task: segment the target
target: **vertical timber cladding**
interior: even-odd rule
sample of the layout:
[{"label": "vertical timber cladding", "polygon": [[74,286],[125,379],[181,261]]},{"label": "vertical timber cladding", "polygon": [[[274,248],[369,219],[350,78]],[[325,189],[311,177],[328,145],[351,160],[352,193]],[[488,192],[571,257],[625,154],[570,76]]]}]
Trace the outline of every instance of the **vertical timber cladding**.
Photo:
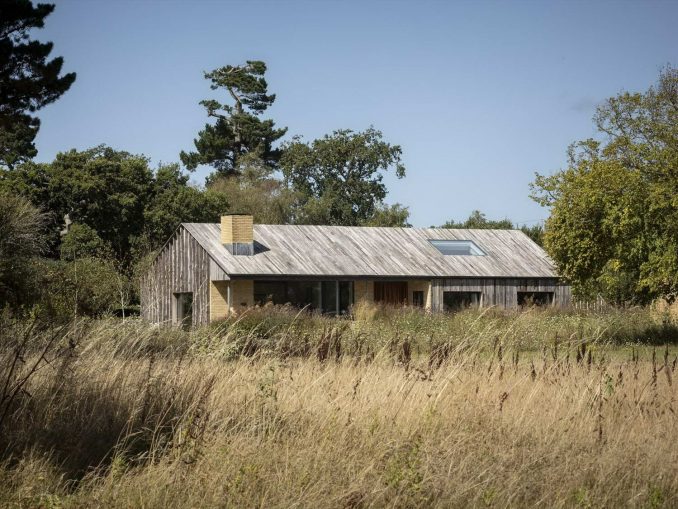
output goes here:
[{"label": "vertical timber cladding", "polygon": [[150,322],[165,325],[171,324],[173,316],[174,294],[189,292],[193,293],[193,324],[198,325],[207,324],[209,320],[210,283],[209,276],[210,258],[208,254],[186,230],[182,225],[167,243],[158,255],[143,279],[141,295],[142,316]]},{"label": "vertical timber cladding", "polygon": [[518,279],[508,278],[456,278],[454,279],[436,279],[432,281],[431,298],[432,310],[443,311],[443,292],[448,291],[471,292],[477,292],[481,294],[481,307],[496,306],[501,308],[514,309],[518,308],[518,292],[553,292],[554,296],[553,306],[562,307],[570,305],[570,287],[561,283],[556,279],[531,279],[522,278]]}]

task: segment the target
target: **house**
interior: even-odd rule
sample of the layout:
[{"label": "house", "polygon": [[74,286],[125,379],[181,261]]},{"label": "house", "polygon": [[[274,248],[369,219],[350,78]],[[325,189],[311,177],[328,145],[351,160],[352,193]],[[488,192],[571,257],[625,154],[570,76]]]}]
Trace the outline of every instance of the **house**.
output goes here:
[{"label": "house", "polygon": [[562,307],[570,303],[570,287],[560,281],[553,264],[544,251],[521,231],[457,229],[278,225],[254,225],[251,215],[226,215],[219,224],[183,223],[160,251],[143,279],[141,296],[142,316],[150,322],[161,324],[180,323],[205,324],[265,302],[286,303],[334,314],[346,313],[353,304],[362,301],[419,306],[437,312],[471,305],[516,308],[527,302]]}]

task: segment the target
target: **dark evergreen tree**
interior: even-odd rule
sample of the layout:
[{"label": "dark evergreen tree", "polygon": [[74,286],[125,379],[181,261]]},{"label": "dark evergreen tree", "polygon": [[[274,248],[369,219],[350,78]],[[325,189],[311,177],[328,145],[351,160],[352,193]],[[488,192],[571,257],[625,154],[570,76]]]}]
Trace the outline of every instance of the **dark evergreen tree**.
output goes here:
[{"label": "dark evergreen tree", "polygon": [[212,99],[200,101],[207,111],[208,117],[215,119],[215,123],[207,123],[194,142],[196,151],[188,153],[182,151],[180,157],[187,169],[193,170],[200,164],[212,165],[218,175],[231,176],[240,174],[238,162],[239,158],[246,154],[253,154],[270,167],[276,167],[281,155],[280,150],[273,147],[274,143],[286,133],[286,128],[276,129],[273,120],[263,120],[258,117],[275,101],[275,94],[267,94],[267,83],[264,77],[266,70],[266,63],[259,61],[247,61],[246,65],[234,66],[229,65],[205,74],[205,78],[211,80],[211,90],[226,89],[233,100],[234,105],[224,104]]},{"label": "dark evergreen tree", "polygon": [[76,77],[75,73],[70,73],[60,76],[64,58],[58,57],[48,60],[53,46],[51,42],[43,43],[30,39],[29,32],[33,29],[43,27],[45,18],[55,9],[53,4],[38,4],[34,7],[30,0],[1,0],[0,5],[0,167],[13,168],[16,164],[34,157],[37,153],[33,142],[40,126],[40,120],[33,115],[39,109],[57,99],[70,88]]}]

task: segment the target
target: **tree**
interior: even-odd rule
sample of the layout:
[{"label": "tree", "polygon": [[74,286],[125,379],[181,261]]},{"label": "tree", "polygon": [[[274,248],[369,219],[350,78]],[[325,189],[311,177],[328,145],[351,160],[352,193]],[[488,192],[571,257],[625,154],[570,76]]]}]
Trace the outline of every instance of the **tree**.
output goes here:
[{"label": "tree", "polygon": [[31,300],[31,294],[34,289],[32,273],[32,263],[34,258],[40,255],[44,247],[42,235],[43,216],[28,200],[16,195],[0,192],[0,308],[7,304],[14,308]]},{"label": "tree", "polygon": [[542,223],[538,223],[531,226],[523,225],[519,229],[538,245],[543,247],[544,243],[543,237],[544,235],[544,227]]},{"label": "tree", "polygon": [[89,257],[70,261],[38,259],[35,270],[40,281],[41,293],[40,303],[46,313],[53,319],[59,322],[65,322],[76,316],[99,316],[113,312],[120,304],[119,295],[119,283],[126,280],[116,269],[114,264],[111,260]]},{"label": "tree", "polygon": [[300,194],[303,199],[297,222],[310,224],[355,225],[364,224],[372,218],[378,205],[383,201],[387,193],[383,178],[385,172],[393,168],[397,177],[402,178],[405,174],[405,168],[401,161],[402,148],[383,141],[381,132],[371,127],[361,133],[348,130],[339,130],[307,144],[297,138],[285,146],[281,162],[285,183]]},{"label": "tree", "polygon": [[409,216],[409,208],[396,203],[390,206],[380,202],[376,207],[372,216],[363,224],[367,226],[394,227],[412,227],[408,222]]},{"label": "tree", "polygon": [[86,225],[75,223],[70,225],[67,232],[62,236],[60,248],[61,256],[61,260],[71,261],[83,258],[95,258],[108,259],[112,258],[112,251],[107,243],[101,239],[94,229]]},{"label": "tree", "polygon": [[215,119],[214,123],[208,123],[193,142],[197,151],[188,153],[182,151],[180,157],[185,166],[191,171],[201,164],[211,165],[215,168],[217,175],[226,176],[239,175],[238,162],[243,155],[254,154],[270,167],[275,168],[282,154],[279,149],[273,148],[273,144],[287,132],[286,128],[276,129],[273,120],[262,120],[258,117],[275,101],[275,94],[267,94],[267,83],[264,77],[266,70],[266,63],[259,61],[248,61],[245,65],[221,67],[205,74],[205,78],[211,80],[211,90],[226,89],[233,100],[233,105],[221,103],[213,99],[201,101],[207,112],[209,118]]},{"label": "tree", "polygon": [[116,257],[122,260],[128,257],[134,239],[143,233],[143,212],[152,192],[153,182],[153,173],[149,167],[147,158],[122,151],[117,151],[105,146],[100,146],[84,151],[72,150],[57,154],[56,159],[48,165],[47,202],[40,204],[54,213],[58,221],[62,223],[66,214],[72,222],[86,225],[95,230],[98,236],[112,248]]},{"label": "tree", "polygon": [[573,144],[568,151],[569,167],[550,176],[537,175],[533,184],[533,198],[551,210],[551,217],[547,220],[544,240],[546,248],[556,262],[562,274],[570,280],[579,294],[586,296],[601,294],[611,301],[644,303],[658,297],[664,297],[671,301],[678,296],[678,160],[678,70],[668,67],[661,71],[657,84],[643,93],[622,93],[598,106],[594,119],[602,140],[587,140]]},{"label": "tree", "polygon": [[[154,172],[149,166],[147,158],[103,146],[87,150],[59,153],[51,164],[27,162],[10,171],[0,171],[0,189],[24,196],[46,213],[46,228],[51,257],[59,257],[61,242],[84,241],[62,233],[66,216],[76,225],[76,234],[86,236],[93,232],[105,245],[110,247],[116,260],[126,265],[146,252],[160,247],[182,222],[198,222],[217,221],[221,213],[228,209],[228,201],[222,192],[201,189],[191,186],[177,164],[162,165]],[[81,230],[84,226],[92,230],[87,235]]]},{"label": "tree", "polygon": [[182,222],[217,222],[221,216],[229,207],[229,200],[227,196],[218,190],[204,190],[190,185],[188,177],[182,173],[178,164],[161,165],[157,170],[152,184],[151,191],[143,211],[143,236],[135,251],[138,257],[147,251],[154,250],[162,246]]},{"label": "tree", "polygon": [[58,57],[48,60],[53,46],[51,42],[43,43],[29,39],[30,30],[43,27],[45,18],[55,9],[53,4],[39,4],[33,6],[31,0],[4,0],[0,4],[0,166],[12,168],[17,164],[34,157],[37,153],[34,143],[41,122],[33,114],[44,106],[53,102],[69,89],[75,80],[75,73],[70,73],[60,76],[64,58]]},{"label": "tree", "polygon": [[543,246],[543,234],[544,230],[542,224],[536,224],[532,226],[523,225],[521,226],[515,225],[510,219],[493,220],[487,219],[486,215],[478,210],[474,210],[464,222],[456,222],[452,219],[441,226],[442,228],[465,229],[519,229],[524,233],[532,240],[539,245]]},{"label": "tree", "polygon": [[235,177],[217,177],[208,187],[208,192],[216,192],[228,198],[228,206],[221,212],[246,213],[253,215],[255,222],[261,224],[288,224],[293,222],[295,218],[300,196],[293,189],[286,187],[284,183],[276,177],[270,167],[255,156],[248,155],[240,159],[238,170],[241,176]]},{"label": "tree", "polygon": [[455,222],[454,220],[448,221],[440,227],[442,228],[461,229],[514,229],[514,225],[509,219],[495,220],[488,220],[485,214],[475,209],[464,222]]}]

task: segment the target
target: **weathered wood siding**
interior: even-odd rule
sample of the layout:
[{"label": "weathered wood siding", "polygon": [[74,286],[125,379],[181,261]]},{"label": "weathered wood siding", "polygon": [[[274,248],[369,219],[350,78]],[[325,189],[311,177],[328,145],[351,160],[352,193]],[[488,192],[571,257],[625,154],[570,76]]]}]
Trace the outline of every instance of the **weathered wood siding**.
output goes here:
[{"label": "weathered wood siding", "polygon": [[163,248],[142,280],[141,289],[141,316],[150,322],[163,325],[172,324],[175,304],[174,293],[193,292],[193,325],[201,325],[209,323],[210,281],[210,256],[182,225]]},{"label": "weathered wood siding", "polygon": [[528,279],[496,278],[456,278],[454,279],[433,279],[432,284],[432,310],[443,310],[443,295],[444,291],[477,292],[481,293],[481,303],[482,307],[495,306],[502,308],[513,309],[518,308],[518,292],[554,292],[553,307],[564,307],[570,305],[570,287],[561,283],[556,279]]}]

